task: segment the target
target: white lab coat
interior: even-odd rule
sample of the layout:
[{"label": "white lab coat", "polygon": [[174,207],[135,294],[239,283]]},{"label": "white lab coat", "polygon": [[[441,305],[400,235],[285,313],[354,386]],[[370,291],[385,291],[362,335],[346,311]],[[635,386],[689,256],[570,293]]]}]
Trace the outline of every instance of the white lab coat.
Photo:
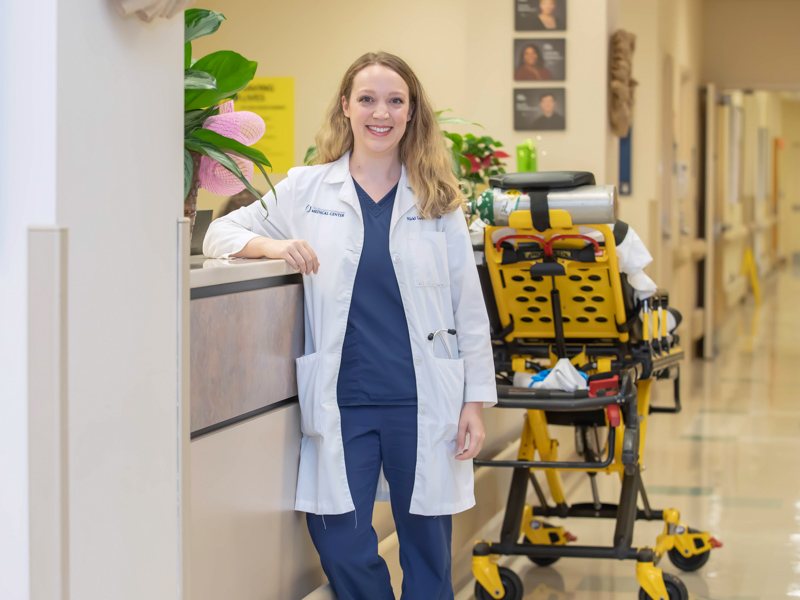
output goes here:
[{"label": "white lab coat", "polygon": [[[460,209],[437,219],[420,218],[404,167],[392,211],[389,246],[409,329],[417,386],[418,408],[418,432],[415,480],[410,507],[411,514],[444,515],[457,513],[474,506],[472,461],[455,460],[459,419],[463,401],[493,404],[497,401],[489,325],[465,218]],[[364,237],[360,205],[349,170],[349,153],[336,162],[312,167],[295,167],[277,187],[278,203],[271,192],[264,197],[270,212],[266,219],[258,201],[211,223],[204,242],[204,254],[220,258],[239,251],[255,236],[306,240],[320,259],[319,273],[303,277],[305,312],[305,355],[296,360],[302,435],[301,452],[295,510],[320,514],[341,514],[354,510],[346,475],[340,416],[336,395],[341,356],[352,292]],[[427,335],[441,328],[455,328],[458,334],[440,336],[433,345]],[[449,344],[453,359],[448,359],[441,340]],[[384,489],[377,497],[388,500]]]}]

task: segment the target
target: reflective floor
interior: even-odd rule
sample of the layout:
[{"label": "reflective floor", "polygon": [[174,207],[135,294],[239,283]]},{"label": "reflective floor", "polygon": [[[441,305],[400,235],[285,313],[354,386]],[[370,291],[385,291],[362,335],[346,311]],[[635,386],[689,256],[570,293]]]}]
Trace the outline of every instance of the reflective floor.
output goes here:
[{"label": "reflective floor", "polygon": [[[780,273],[766,288],[761,308],[743,307],[732,313],[721,334],[718,358],[711,362],[693,361],[683,379],[683,410],[679,415],[653,414],[649,426],[643,478],[654,508],[675,508],[681,511],[681,520],[695,528],[706,530],[723,542],[725,547],[714,551],[706,567],[694,573],[682,573],[664,557],[659,567],[682,578],[692,598],[720,600],[765,600],[800,596],[800,403],[797,392],[800,382],[800,273]],[[509,564],[523,579],[526,600],[604,600],[636,598],[639,587],[635,577],[635,563],[607,560],[563,559],[549,568],[536,567],[525,558],[516,558]],[[578,544],[611,544],[614,521],[579,520],[555,521],[579,537]],[[639,522],[635,528],[634,545],[653,545],[664,524]],[[582,476],[567,483],[571,501],[591,501],[588,477]],[[599,477],[601,499],[615,502],[620,483],[612,477]],[[654,397],[662,402],[670,397],[670,382],[662,382]],[[473,598],[466,589],[457,598]]]}]

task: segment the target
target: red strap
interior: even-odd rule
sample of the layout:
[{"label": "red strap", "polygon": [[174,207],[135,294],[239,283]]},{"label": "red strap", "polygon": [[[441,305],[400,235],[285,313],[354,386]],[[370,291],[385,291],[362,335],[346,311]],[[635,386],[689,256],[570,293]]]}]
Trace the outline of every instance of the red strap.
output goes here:
[{"label": "red strap", "polygon": [[616,405],[608,405],[607,408],[607,412],[609,424],[612,427],[616,427],[620,426],[621,420],[619,407]]},{"label": "red strap", "polygon": [[594,247],[596,256],[602,256],[602,252],[597,241],[589,236],[584,235],[570,234],[559,234],[551,237],[549,241],[551,245],[554,241],[562,239],[579,239],[590,242]]},{"label": "red strap", "polygon": [[497,241],[495,245],[496,251],[500,252],[500,247],[503,242],[510,239],[530,239],[539,241],[545,247],[547,244],[543,238],[539,236],[532,235],[516,234],[502,237]]}]

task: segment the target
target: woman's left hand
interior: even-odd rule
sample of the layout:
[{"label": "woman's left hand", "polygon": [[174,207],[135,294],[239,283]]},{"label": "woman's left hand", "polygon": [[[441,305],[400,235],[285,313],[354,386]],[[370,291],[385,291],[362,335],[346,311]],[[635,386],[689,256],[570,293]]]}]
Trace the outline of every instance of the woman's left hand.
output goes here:
[{"label": "woman's left hand", "polygon": [[[457,443],[458,452],[456,456],[456,460],[467,460],[475,458],[481,450],[485,436],[483,421],[483,404],[480,402],[466,402],[463,407],[460,416]],[[468,449],[464,450],[467,432],[470,440]]]}]

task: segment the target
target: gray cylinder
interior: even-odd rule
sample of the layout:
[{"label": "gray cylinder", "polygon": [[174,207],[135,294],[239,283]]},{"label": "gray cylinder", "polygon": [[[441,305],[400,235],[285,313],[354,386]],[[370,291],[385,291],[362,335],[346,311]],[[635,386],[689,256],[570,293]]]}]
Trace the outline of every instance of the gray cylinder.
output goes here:
[{"label": "gray cylinder", "polygon": [[[610,224],[615,222],[614,213],[616,198],[616,187],[611,185],[598,185],[550,190],[547,195],[549,209],[558,209],[567,211],[572,217],[573,224]],[[477,215],[485,222],[490,225],[503,226],[508,224],[509,215],[516,210],[530,211],[530,197],[526,194],[515,194],[513,190],[502,190],[498,188],[491,188],[482,193],[477,199],[468,203],[468,213]]]}]

